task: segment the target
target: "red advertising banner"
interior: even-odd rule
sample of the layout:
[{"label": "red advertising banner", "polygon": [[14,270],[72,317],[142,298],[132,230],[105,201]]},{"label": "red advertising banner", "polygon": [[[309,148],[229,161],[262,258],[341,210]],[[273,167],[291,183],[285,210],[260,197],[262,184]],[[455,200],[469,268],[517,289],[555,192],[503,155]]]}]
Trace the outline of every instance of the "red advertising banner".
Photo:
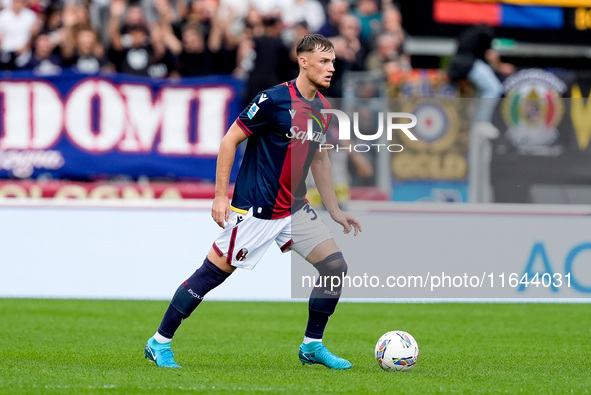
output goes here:
[{"label": "red advertising banner", "polygon": [[44,182],[32,181],[18,181],[0,180],[0,199],[9,198],[43,198],[66,199],[214,199],[214,185],[199,183],[124,183],[102,182],[73,182],[52,180]]}]

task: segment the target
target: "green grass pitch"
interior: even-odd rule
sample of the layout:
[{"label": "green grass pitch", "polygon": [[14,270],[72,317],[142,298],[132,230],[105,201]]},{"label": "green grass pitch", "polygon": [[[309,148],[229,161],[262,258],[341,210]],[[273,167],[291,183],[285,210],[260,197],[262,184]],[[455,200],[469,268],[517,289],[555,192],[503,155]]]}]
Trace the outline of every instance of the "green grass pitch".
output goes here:
[{"label": "green grass pitch", "polygon": [[[40,300],[0,299],[1,338],[0,355],[0,394],[73,393],[135,394],[198,393],[348,393],[352,394],[373,393],[589,393],[591,386],[591,306],[587,304],[483,304],[437,303],[433,304],[341,303],[329,323],[324,341],[329,349],[353,362],[353,369],[346,371],[331,371],[320,365],[302,366],[296,355],[307,317],[307,304],[301,303],[206,302],[181,326],[173,343],[176,360],[184,369],[161,369],[143,358],[145,341],[154,333],[168,302],[151,301]],[[373,356],[375,342],[384,332],[396,329],[406,330],[416,338],[421,354],[415,368],[408,372],[387,372],[380,369]]]}]

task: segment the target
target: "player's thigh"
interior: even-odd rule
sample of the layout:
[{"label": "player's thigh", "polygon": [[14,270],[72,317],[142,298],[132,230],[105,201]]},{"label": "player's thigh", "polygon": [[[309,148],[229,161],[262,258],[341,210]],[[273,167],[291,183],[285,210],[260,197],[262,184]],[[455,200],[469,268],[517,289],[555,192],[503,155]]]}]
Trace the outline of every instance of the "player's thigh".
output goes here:
[{"label": "player's thigh", "polygon": [[218,255],[218,254],[213,247],[212,247],[209,252],[208,251],[207,257],[212,263],[222,270],[227,273],[233,273],[236,268],[228,263],[227,264],[227,259],[226,257],[222,255],[223,256]]},{"label": "player's thigh", "polygon": [[337,252],[341,252],[335,241],[331,238],[322,242],[315,247],[305,258],[309,263],[315,264],[323,260],[330,255]]},{"label": "player's thigh", "polygon": [[291,248],[301,256],[310,262],[315,263],[322,260],[327,256],[339,250],[330,231],[326,225],[311,206],[307,204],[292,215],[291,224],[289,231],[290,236],[293,241]]},{"label": "player's thigh", "polygon": [[245,214],[232,211],[225,229],[219,235],[213,244],[212,249],[214,255],[217,255],[217,262],[224,260],[228,266],[237,267],[248,269],[253,269],[285,225],[290,219],[265,220],[254,217],[251,209]]}]

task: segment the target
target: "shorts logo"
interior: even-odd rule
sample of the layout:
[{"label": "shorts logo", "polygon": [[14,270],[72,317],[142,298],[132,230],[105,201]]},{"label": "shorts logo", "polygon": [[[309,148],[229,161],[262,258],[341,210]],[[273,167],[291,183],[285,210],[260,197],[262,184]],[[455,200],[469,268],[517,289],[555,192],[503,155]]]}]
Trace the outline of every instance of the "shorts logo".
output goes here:
[{"label": "shorts logo", "polygon": [[242,217],[244,216],[238,216],[237,218],[236,225],[237,225],[241,222],[242,222],[244,218]]},{"label": "shorts logo", "polygon": [[256,103],[253,103],[251,107],[249,109],[247,113],[247,114],[250,120],[251,119],[255,116],[259,109],[259,108]]},{"label": "shorts logo", "polygon": [[246,248],[242,248],[236,255],[236,261],[243,261],[245,260],[248,253],[248,251]]}]

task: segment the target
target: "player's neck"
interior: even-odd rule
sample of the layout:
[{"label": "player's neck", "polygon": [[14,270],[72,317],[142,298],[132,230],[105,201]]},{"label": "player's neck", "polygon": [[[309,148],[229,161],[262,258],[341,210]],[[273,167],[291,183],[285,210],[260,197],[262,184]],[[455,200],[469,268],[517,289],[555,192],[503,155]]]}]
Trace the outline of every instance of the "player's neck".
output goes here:
[{"label": "player's neck", "polygon": [[296,79],[295,83],[298,90],[303,97],[307,100],[312,101],[315,97],[318,90],[318,87],[300,74]]}]

